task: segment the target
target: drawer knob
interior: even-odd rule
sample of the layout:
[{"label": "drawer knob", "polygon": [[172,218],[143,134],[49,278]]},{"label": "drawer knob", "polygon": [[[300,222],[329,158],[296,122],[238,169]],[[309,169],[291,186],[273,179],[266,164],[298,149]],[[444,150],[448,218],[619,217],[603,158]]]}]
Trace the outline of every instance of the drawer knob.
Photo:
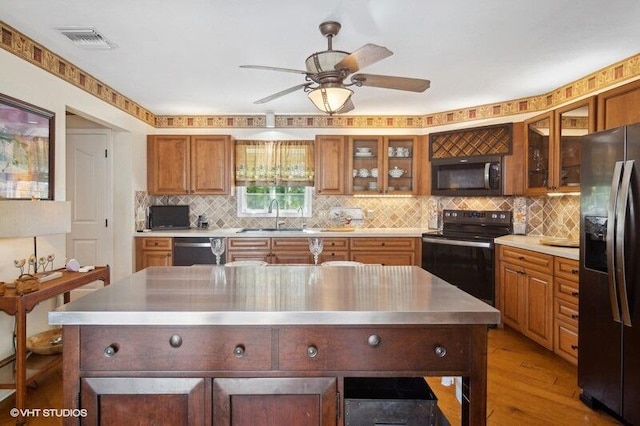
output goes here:
[{"label": "drawer knob", "polygon": [[526,258],[523,256],[519,256],[518,259],[522,261],[524,261]]},{"label": "drawer knob", "polygon": [[183,341],[180,335],[172,335],[169,340],[169,342],[170,346],[174,348],[178,348],[182,345]]},{"label": "drawer knob", "polygon": [[368,337],[368,341],[369,346],[374,347],[376,347],[380,345],[381,341],[381,339],[379,335],[373,334]]},{"label": "drawer knob", "polygon": [[443,358],[445,357],[447,353],[447,349],[443,346],[439,346],[441,345],[435,347],[434,351],[437,357]]},{"label": "drawer knob", "polygon": [[233,352],[235,356],[239,358],[243,356],[245,352],[245,348],[244,345],[238,345],[234,348]]},{"label": "drawer knob", "polygon": [[310,358],[315,358],[318,354],[318,348],[312,345],[307,348],[307,356]]},{"label": "drawer knob", "polygon": [[579,315],[577,314],[572,314],[571,317],[572,319],[577,320],[579,319]]},{"label": "drawer knob", "polygon": [[572,269],[571,272],[573,274],[578,274],[579,272],[579,270],[577,269]]},{"label": "drawer knob", "polygon": [[116,343],[112,343],[112,344],[105,348],[104,351],[104,355],[107,357],[111,357],[115,355],[118,351],[119,349],[119,345]]}]

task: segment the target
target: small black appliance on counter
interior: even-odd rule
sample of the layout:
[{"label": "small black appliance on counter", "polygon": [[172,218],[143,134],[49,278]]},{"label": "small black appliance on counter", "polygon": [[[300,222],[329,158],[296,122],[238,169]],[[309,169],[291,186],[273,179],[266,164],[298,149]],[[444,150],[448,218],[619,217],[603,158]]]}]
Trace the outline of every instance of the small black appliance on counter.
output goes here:
[{"label": "small black appliance on counter", "polygon": [[165,230],[190,229],[190,214],[189,205],[153,205],[149,207],[149,228],[152,230]]}]

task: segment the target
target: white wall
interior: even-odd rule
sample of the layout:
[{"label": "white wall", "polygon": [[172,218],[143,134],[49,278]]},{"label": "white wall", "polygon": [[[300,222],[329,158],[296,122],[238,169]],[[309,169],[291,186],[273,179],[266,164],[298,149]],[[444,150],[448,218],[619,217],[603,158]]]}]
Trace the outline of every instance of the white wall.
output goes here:
[{"label": "white wall", "polygon": [[[155,131],[152,127],[120,110],[0,48],[0,63],[2,67],[0,74],[0,92],[55,113],[55,199],[64,200],[66,196],[65,186],[66,111],[70,110],[81,116],[113,129],[114,135],[113,161],[116,171],[113,182],[114,194],[113,219],[116,253],[112,267],[112,281],[130,274],[133,270],[133,191],[146,189],[146,135]],[[0,239],[0,281],[12,281],[20,274],[13,264],[13,259],[24,258],[33,253],[33,242],[32,238],[20,239]],[[63,267],[66,258],[65,235],[38,237],[38,254],[56,253],[55,267]],[[48,327],[46,313],[55,307],[56,301],[52,300],[39,305],[29,316],[27,335],[34,334]],[[14,318],[0,312],[0,359],[13,352],[12,339]],[[5,391],[0,397],[7,396]]]}]

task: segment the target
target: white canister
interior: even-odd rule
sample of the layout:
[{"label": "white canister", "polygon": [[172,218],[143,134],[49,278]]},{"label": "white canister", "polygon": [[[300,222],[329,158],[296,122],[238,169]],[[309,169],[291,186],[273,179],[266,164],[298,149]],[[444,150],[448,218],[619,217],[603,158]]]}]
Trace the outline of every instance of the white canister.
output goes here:
[{"label": "white canister", "polygon": [[388,147],[388,156],[390,157],[394,157],[396,152],[395,148],[393,147]]}]

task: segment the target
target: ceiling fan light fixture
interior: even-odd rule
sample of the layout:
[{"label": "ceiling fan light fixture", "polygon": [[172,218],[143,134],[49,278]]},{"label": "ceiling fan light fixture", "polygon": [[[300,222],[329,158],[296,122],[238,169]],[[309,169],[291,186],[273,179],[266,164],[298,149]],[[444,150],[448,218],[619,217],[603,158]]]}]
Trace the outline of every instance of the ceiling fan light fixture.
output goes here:
[{"label": "ceiling fan light fixture", "polygon": [[338,86],[321,86],[309,92],[308,96],[312,103],[321,111],[330,114],[330,115],[338,112],[342,109],[353,93],[353,90]]}]

